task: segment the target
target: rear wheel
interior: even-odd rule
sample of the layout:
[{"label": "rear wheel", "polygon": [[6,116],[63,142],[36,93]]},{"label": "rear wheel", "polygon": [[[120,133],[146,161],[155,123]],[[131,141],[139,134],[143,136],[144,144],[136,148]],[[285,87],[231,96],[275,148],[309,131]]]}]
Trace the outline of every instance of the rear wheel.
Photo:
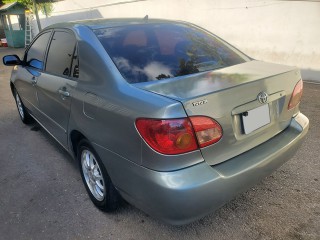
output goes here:
[{"label": "rear wheel", "polygon": [[32,122],[32,118],[26,109],[17,91],[15,89],[14,94],[15,100],[19,115],[23,123],[28,124]]},{"label": "rear wheel", "polygon": [[77,156],[79,163],[81,176],[86,189],[93,203],[100,209],[104,211],[110,212],[116,210],[119,206],[120,201],[121,197],[115,188],[101,160],[88,141],[84,139],[85,140],[81,140],[78,146],[78,152]]}]

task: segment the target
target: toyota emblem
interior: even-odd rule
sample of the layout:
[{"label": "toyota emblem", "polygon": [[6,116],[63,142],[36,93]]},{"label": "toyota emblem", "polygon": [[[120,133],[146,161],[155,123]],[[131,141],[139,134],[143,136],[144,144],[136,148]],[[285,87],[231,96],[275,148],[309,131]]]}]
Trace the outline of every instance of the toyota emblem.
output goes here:
[{"label": "toyota emblem", "polygon": [[258,101],[262,104],[266,103],[268,100],[268,94],[265,92],[260,92],[257,97]]}]

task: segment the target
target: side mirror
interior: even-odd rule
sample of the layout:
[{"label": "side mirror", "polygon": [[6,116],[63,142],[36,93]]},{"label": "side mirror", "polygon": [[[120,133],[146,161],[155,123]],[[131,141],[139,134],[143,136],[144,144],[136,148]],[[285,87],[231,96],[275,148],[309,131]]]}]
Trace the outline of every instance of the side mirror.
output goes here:
[{"label": "side mirror", "polygon": [[7,66],[9,66],[22,65],[22,61],[20,59],[17,55],[7,55],[3,57],[3,64]]}]

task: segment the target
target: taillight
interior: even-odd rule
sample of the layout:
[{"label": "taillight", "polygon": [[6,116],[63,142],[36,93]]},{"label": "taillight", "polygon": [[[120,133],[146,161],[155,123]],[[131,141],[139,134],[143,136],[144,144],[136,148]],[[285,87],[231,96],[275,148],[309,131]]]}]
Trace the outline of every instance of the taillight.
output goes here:
[{"label": "taillight", "polygon": [[139,132],[145,141],[155,150],[161,153],[166,154],[178,154],[187,152],[195,150],[198,148],[192,127],[192,126],[187,117],[183,119],[170,119],[166,120],[156,119],[136,119],[136,126]]},{"label": "taillight", "polygon": [[142,118],[136,120],[136,126],[140,134],[149,146],[158,152],[169,155],[185,153],[196,150],[200,147],[205,147],[218,141],[222,136],[222,130],[219,124],[212,119],[207,117],[200,117],[195,117],[178,119],[165,119],[167,120]]},{"label": "taillight", "polygon": [[291,96],[291,98],[288,105],[288,110],[292,109],[293,108],[299,104],[300,103],[303,91],[303,82],[301,79],[295,86],[295,87]]},{"label": "taillight", "polygon": [[210,118],[201,116],[197,116],[193,117],[190,117],[190,119],[194,128],[194,130],[196,134],[198,142],[200,147],[205,147],[209,145],[213,144],[219,141],[222,137],[222,129],[220,125],[214,120]]}]

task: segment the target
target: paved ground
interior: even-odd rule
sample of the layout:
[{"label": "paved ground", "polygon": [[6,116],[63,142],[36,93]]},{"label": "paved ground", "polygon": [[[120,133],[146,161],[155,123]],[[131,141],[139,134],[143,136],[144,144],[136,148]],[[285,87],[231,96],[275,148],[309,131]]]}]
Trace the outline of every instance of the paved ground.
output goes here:
[{"label": "paved ground", "polygon": [[[195,223],[186,226],[178,227],[169,226],[150,217],[134,207],[126,205],[115,214],[108,214],[98,211],[89,200],[79,174],[77,166],[61,147],[54,142],[39,126],[26,126],[21,123],[9,87],[10,67],[4,67],[1,62],[0,67],[0,239],[131,239],[279,239],[320,239],[320,147],[319,143],[320,135],[320,85],[306,84],[301,109],[309,118],[311,122],[310,132],[303,146],[293,158],[271,176],[247,192],[242,194],[216,212]],[[0,58],[9,51],[0,47]],[[21,50],[10,50],[21,55]]]}]

